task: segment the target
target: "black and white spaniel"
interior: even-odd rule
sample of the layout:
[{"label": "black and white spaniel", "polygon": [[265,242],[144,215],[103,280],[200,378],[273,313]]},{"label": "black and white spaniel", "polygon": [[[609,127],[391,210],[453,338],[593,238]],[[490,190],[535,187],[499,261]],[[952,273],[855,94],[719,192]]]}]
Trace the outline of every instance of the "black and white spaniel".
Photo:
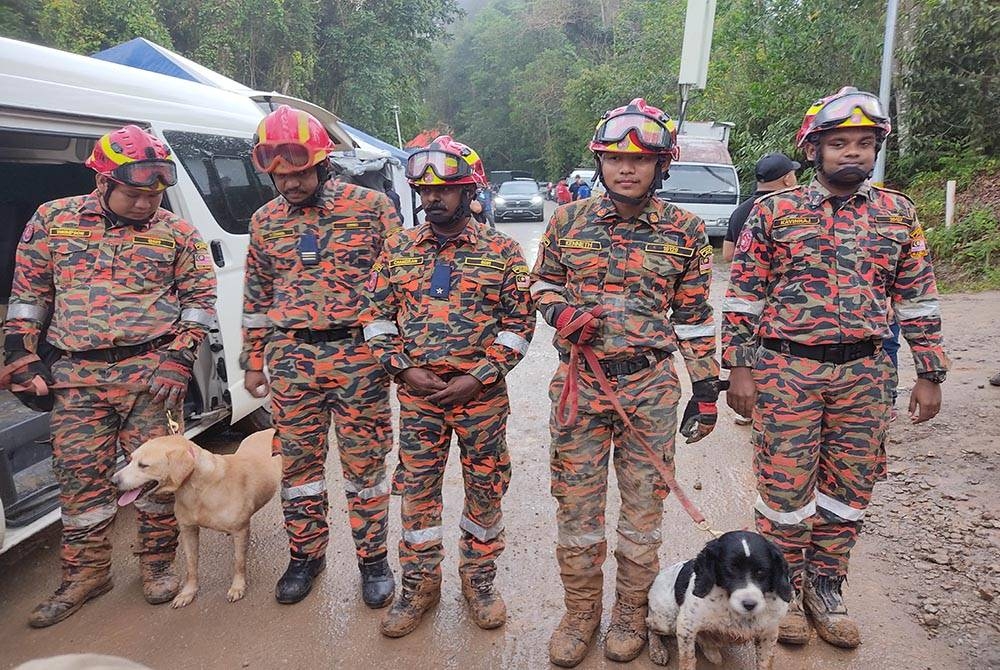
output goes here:
[{"label": "black and white spaniel", "polygon": [[758,670],[770,670],[775,650],[779,623],[786,612],[792,595],[787,562],[776,546],[757,533],[735,530],[709,542],[695,559],[673,565],[660,572],[650,589],[648,618],[650,660],[659,665],[666,665],[670,655],[662,636],[676,636],[679,654],[678,670],[696,670],[696,641],[708,660],[717,665],[723,660],[718,644],[755,643]]}]

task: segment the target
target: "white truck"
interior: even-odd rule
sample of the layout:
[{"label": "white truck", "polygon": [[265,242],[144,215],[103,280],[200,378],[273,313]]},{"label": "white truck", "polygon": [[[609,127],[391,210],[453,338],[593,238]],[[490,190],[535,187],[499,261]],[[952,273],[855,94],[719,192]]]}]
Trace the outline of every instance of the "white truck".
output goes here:
[{"label": "white truck", "polygon": [[685,121],[679,130],[678,141],[680,152],[679,160],[670,164],[668,178],[664,179],[657,193],[661,197],[695,214],[704,220],[709,238],[721,238],[725,235],[730,215],[740,202],[740,187],[737,173],[728,150],[729,133],[734,124],[723,122],[699,122]]}]

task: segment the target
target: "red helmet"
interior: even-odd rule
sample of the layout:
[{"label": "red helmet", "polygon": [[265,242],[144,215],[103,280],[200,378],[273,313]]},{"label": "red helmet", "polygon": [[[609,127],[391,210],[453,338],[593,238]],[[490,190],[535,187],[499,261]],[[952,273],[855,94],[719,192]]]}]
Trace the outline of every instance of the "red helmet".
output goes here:
[{"label": "red helmet", "polygon": [[801,148],[816,135],[822,132],[836,128],[865,127],[874,128],[879,146],[891,130],[890,119],[883,109],[880,101],[875,95],[848,86],[841,89],[836,93],[818,100],[808,109],[796,137],[796,146]]},{"label": "red helmet", "polygon": [[488,182],[483,164],[477,153],[466,145],[456,141],[450,135],[441,135],[433,140],[427,148],[417,150],[410,155],[406,165],[406,176],[410,184],[415,187],[426,186],[468,184],[483,188],[487,186]]},{"label": "red helmet", "polygon": [[252,160],[256,168],[262,172],[290,173],[301,171],[318,164],[325,160],[335,146],[327,131],[317,119],[307,112],[295,109],[287,105],[281,105],[262,119],[258,126],[254,139],[255,145],[252,151]]},{"label": "red helmet", "polygon": [[176,166],[168,147],[155,136],[135,125],[128,125],[103,136],[96,143],[85,164],[90,169],[119,183],[139,188],[161,191],[177,182]]},{"label": "red helmet", "polygon": [[661,110],[648,104],[643,98],[635,98],[627,105],[608,111],[597,124],[594,135],[589,147],[593,152],[632,153],[655,155],[675,160],[680,156],[677,144],[677,128],[669,116]]}]

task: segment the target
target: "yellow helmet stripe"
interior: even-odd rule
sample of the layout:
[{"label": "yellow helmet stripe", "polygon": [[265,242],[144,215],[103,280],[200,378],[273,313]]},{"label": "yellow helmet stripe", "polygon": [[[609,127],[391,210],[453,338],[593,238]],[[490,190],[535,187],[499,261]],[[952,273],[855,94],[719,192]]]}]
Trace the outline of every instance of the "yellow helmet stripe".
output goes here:
[{"label": "yellow helmet stripe", "polygon": [[99,141],[104,154],[111,160],[118,165],[123,165],[132,161],[129,157],[114,150],[110,141],[109,135],[105,135]]}]

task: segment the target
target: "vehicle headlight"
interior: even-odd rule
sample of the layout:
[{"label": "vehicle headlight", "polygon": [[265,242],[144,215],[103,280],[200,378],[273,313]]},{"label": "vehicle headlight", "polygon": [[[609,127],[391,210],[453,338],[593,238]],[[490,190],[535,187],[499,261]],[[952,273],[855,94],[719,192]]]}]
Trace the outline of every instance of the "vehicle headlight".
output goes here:
[{"label": "vehicle headlight", "polygon": [[497,205],[504,205],[507,203],[506,202],[505,198],[498,196],[497,195],[494,199],[494,203]]},{"label": "vehicle headlight", "polygon": [[532,205],[533,204],[540,204],[543,202],[543,198],[541,196],[537,195],[531,198]]}]

